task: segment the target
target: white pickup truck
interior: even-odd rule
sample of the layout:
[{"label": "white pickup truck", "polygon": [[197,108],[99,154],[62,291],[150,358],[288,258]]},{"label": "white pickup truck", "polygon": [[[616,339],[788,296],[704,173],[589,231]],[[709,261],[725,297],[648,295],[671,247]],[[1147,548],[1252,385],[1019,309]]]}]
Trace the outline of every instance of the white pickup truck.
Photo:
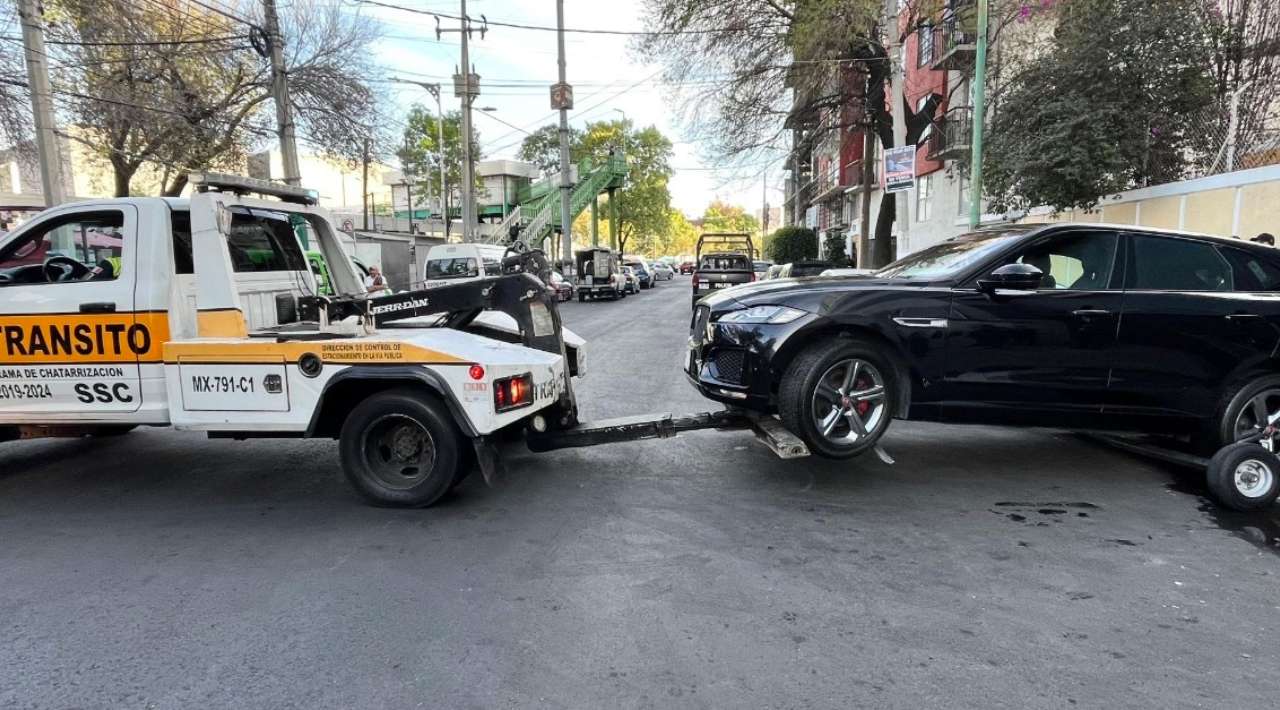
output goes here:
[{"label": "white pickup truck", "polygon": [[[205,431],[217,437],[338,437],[344,471],[358,492],[378,504],[429,506],[476,466],[489,474],[488,437],[507,428],[573,426],[576,415],[570,378],[582,369],[582,340],[562,329],[551,296],[532,273],[511,273],[458,288],[371,298],[343,252],[330,218],[308,191],[230,176],[192,175],[192,199],[124,198],[74,203],[47,210],[0,240],[0,439],[119,434],[141,425]],[[303,238],[325,255],[337,297],[320,297],[303,249]],[[489,310],[497,293],[517,294],[502,304],[513,317]]]}]

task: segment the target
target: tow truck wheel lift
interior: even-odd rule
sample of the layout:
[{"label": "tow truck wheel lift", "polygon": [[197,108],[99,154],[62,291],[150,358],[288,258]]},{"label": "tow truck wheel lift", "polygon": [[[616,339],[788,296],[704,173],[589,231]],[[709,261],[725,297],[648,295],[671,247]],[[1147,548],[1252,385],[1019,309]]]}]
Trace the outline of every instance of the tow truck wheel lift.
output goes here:
[{"label": "tow truck wheel lift", "polygon": [[[531,348],[561,355],[568,362],[557,301],[545,285],[550,282],[551,266],[541,251],[528,249],[518,240],[503,259],[501,276],[432,288],[369,298],[316,296],[299,299],[299,314],[304,321],[335,322],[357,315],[379,327],[394,326],[395,322],[435,317],[448,328],[466,328],[485,310],[501,311],[515,320],[520,335],[509,339]],[[674,437],[680,433],[699,430],[749,430],[781,459],[809,456],[807,445],[772,416],[738,409],[680,415],[658,413],[580,422],[570,366],[564,368],[564,390],[557,406],[533,417],[524,439],[530,451],[539,452],[623,442]],[[483,438],[474,440],[480,467],[486,482],[492,483],[501,466],[493,443]]]}]

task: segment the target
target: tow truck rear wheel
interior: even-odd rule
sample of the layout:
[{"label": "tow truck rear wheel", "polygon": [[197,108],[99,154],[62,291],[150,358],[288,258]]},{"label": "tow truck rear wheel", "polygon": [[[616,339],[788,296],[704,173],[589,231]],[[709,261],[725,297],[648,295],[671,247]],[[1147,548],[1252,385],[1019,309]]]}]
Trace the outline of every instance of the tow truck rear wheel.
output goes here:
[{"label": "tow truck rear wheel", "polygon": [[827,344],[814,346],[799,354],[789,366],[781,382],[778,397],[779,412],[784,425],[803,440],[812,452],[828,458],[841,459],[854,457],[873,447],[889,426],[896,389],[891,362],[879,348],[872,344],[856,340],[841,339]]},{"label": "tow truck rear wheel", "polygon": [[356,406],[347,417],[340,434],[340,450],[344,473],[357,492],[376,505],[403,507],[425,507],[434,503],[460,479],[459,470],[467,463],[462,453],[462,436],[449,417],[447,409],[431,395],[411,389],[395,389],[373,395]]}]

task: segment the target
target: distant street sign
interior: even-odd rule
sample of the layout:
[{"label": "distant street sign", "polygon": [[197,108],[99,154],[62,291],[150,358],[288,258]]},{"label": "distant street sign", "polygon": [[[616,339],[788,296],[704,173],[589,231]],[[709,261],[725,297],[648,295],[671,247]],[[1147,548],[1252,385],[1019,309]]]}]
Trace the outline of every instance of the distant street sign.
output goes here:
[{"label": "distant street sign", "polygon": [[551,86],[550,90],[551,108],[554,110],[570,110],[574,109],[573,88],[569,83],[556,83]]},{"label": "distant street sign", "polygon": [[885,188],[887,192],[895,192],[909,190],[914,186],[915,168],[915,162],[917,150],[916,146],[902,146],[888,149],[884,151],[884,170]]}]

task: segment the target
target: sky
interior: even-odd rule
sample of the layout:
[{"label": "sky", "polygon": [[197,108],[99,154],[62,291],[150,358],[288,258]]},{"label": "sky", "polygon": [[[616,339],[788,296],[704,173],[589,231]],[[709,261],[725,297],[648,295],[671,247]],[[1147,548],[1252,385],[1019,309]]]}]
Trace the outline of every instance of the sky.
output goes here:
[{"label": "sky", "polygon": [[[686,140],[687,128],[678,121],[678,87],[662,83],[662,65],[646,63],[629,50],[629,36],[566,33],[567,80],[575,87],[575,109],[569,113],[571,126],[582,127],[589,121],[621,119],[620,109],[638,127],[655,126],[675,144],[672,165],[676,170],[670,184],[673,205],[691,217],[699,216],[710,201],[719,199],[745,207],[750,214],[760,209],[767,179],[770,207],[781,204],[782,165],[763,176],[746,179],[747,172],[719,168],[714,160],[707,161],[700,144]],[[473,120],[486,158],[514,158],[524,135],[507,123],[528,130],[559,121],[549,104],[549,86],[557,80],[557,33],[492,26],[482,39],[477,32],[469,43],[470,59],[481,79],[481,93],[473,107],[494,107],[493,116],[476,109]],[[382,21],[384,37],[375,48],[377,58],[394,77],[445,83],[444,111],[461,106],[452,94],[451,77],[460,60],[460,40],[456,33],[437,38],[434,17],[360,3],[357,11]],[[641,0],[565,0],[565,28],[643,31]],[[495,21],[553,27],[557,24],[555,0],[468,0],[466,9],[478,26],[482,14]],[[434,100],[425,90],[411,85],[391,84],[392,96],[402,110],[421,102],[434,112]],[[459,15],[459,0],[385,0],[395,5]],[[458,27],[459,21],[442,19],[441,28]]]}]

